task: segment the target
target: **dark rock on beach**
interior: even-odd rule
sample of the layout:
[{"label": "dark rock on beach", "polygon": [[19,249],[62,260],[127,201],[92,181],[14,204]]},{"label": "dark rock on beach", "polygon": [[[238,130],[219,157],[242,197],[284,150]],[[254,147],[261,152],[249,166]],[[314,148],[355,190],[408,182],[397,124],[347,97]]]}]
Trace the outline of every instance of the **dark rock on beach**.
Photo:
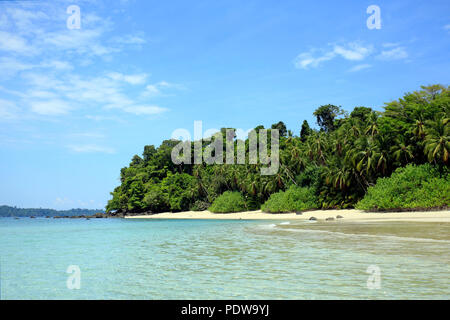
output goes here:
[{"label": "dark rock on beach", "polygon": [[340,215],[337,215],[336,218],[338,219],[342,219],[344,217]]},{"label": "dark rock on beach", "polygon": [[332,217],[329,217],[324,220],[329,221],[333,221],[336,219]]},{"label": "dark rock on beach", "polygon": [[297,211],[296,214],[297,215],[301,215],[304,214],[300,211]]},{"label": "dark rock on beach", "polygon": [[317,221],[317,218],[315,217],[310,217],[309,220],[312,221]]}]

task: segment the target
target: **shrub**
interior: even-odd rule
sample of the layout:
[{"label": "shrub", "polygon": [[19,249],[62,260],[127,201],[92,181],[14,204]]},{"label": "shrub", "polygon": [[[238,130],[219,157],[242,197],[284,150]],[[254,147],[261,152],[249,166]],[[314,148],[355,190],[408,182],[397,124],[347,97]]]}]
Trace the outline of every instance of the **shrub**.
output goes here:
[{"label": "shrub", "polygon": [[296,186],[291,186],[288,190],[279,192],[271,195],[267,201],[262,205],[263,212],[278,213],[300,211],[318,208],[317,200],[313,189],[304,187],[303,188]]},{"label": "shrub", "polygon": [[245,200],[241,193],[237,192],[226,191],[221,195],[215,199],[212,205],[210,206],[209,211],[217,213],[222,213],[241,212],[246,210]]},{"label": "shrub", "polygon": [[190,209],[193,211],[204,211],[208,209],[211,205],[211,204],[205,201],[199,200],[198,201],[197,199]]},{"label": "shrub", "polygon": [[380,210],[425,208],[442,207],[447,206],[450,202],[450,182],[448,170],[444,170],[443,174],[440,174],[437,168],[429,164],[417,166],[410,164],[405,167],[397,169],[390,177],[378,179],[375,186],[370,187],[362,200],[357,203],[356,208],[364,210]]}]

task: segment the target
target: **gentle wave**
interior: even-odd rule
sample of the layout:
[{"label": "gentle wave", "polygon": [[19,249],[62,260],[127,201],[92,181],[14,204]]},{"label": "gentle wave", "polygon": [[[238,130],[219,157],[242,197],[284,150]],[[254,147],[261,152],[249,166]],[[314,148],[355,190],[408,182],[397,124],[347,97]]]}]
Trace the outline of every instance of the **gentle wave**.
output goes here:
[{"label": "gentle wave", "polygon": [[446,243],[450,243],[450,240],[443,240],[427,238],[421,238],[405,237],[389,235],[378,235],[364,234],[346,233],[333,231],[321,230],[301,229],[283,228],[278,229],[291,232],[308,233],[324,233],[342,236],[347,237],[364,237],[375,238],[388,239],[402,241],[428,242]]}]

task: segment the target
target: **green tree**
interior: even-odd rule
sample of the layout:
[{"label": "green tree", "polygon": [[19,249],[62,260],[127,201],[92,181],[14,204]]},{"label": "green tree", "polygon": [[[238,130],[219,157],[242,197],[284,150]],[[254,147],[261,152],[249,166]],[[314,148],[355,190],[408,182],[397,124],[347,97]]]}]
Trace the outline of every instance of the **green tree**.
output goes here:
[{"label": "green tree", "polygon": [[301,127],[300,136],[300,140],[303,142],[305,142],[307,138],[311,133],[312,130],[311,129],[307,120],[304,120]]},{"label": "green tree", "polygon": [[315,110],[313,114],[314,114],[315,117],[316,115],[317,123],[321,129],[322,130],[326,132],[330,132],[336,129],[336,125],[335,121],[337,117],[343,114],[343,112],[340,107],[334,105],[328,104],[329,105],[324,105]]}]

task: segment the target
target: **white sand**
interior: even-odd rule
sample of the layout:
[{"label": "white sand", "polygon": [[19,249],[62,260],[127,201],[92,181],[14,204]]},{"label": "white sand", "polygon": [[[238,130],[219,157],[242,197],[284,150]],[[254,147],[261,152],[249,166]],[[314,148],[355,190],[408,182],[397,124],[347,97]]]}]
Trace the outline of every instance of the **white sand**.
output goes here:
[{"label": "white sand", "polygon": [[[257,211],[223,214],[212,213],[208,211],[197,212],[189,211],[174,213],[167,212],[151,215],[131,216],[125,217],[128,219],[232,219],[237,220],[241,219],[246,220],[307,220],[311,217],[316,217],[319,221],[331,217],[335,218],[335,221],[412,221],[435,222],[450,222],[450,210],[421,212],[414,211],[408,212],[371,213],[353,209],[346,210],[320,210],[304,212],[301,216],[294,213],[278,214],[272,214],[264,213],[259,210]],[[336,219],[337,215],[343,216],[343,219]]]}]

